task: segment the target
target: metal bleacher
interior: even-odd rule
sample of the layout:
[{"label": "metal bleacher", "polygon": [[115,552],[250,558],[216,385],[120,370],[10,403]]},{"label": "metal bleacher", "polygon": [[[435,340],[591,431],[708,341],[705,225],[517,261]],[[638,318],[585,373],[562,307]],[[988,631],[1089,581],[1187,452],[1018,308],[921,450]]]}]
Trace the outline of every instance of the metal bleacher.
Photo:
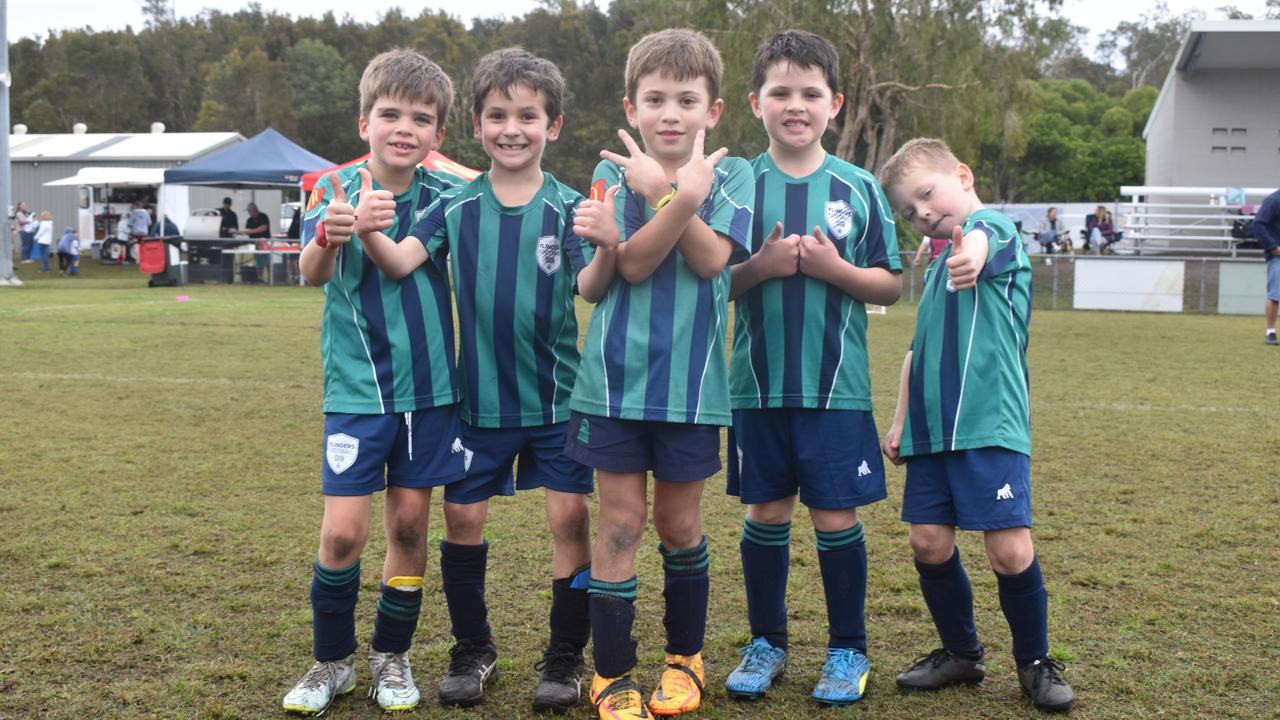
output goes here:
[{"label": "metal bleacher", "polygon": [[1273,189],[1253,188],[1235,188],[1233,202],[1225,202],[1229,193],[1225,188],[1184,187],[1122,186],[1120,194],[1130,199],[1118,202],[1116,215],[1122,220],[1120,226],[1131,252],[1141,255],[1189,254],[1228,255],[1235,258],[1240,252],[1242,240],[1232,236],[1231,232],[1234,222],[1253,219],[1253,202],[1260,202]]}]

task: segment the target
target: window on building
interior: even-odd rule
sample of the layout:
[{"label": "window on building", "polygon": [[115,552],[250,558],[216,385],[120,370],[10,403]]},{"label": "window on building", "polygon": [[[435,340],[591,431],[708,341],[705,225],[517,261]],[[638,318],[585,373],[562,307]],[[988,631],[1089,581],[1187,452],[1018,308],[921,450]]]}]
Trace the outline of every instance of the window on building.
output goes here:
[{"label": "window on building", "polygon": [[1241,138],[1247,135],[1247,128],[1232,128],[1230,133],[1233,138]]},{"label": "window on building", "polygon": [[1244,155],[1246,151],[1246,148],[1242,146],[1231,146],[1230,149],[1230,155]]},{"label": "window on building", "polygon": [[1212,136],[1216,138],[1219,137],[1226,137],[1228,133],[1228,128],[1212,128]]},{"label": "window on building", "polygon": [[1226,155],[1228,150],[1227,146],[1211,146],[1211,155]]}]

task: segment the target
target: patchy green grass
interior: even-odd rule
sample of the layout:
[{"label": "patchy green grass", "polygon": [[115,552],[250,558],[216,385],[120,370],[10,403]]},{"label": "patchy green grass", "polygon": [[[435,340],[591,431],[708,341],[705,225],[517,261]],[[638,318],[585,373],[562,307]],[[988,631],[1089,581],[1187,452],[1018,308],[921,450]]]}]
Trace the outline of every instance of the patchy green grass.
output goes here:
[{"label": "patchy green grass", "polygon": [[[256,718],[277,716],[280,697],[310,662],[308,586],[322,506],[318,482],[321,442],[318,291],[299,288],[200,286],[149,289],[133,268],[102,268],[86,258],[84,279],[41,277],[21,265],[26,288],[0,288],[0,525],[0,718]],[[1280,696],[1280,486],[1277,482],[1280,350],[1263,346],[1258,318],[1036,311],[1031,346],[1035,446],[1036,538],[1051,593],[1051,642],[1079,696],[1075,718],[1273,718]],[[902,471],[892,469],[890,499],[864,510],[871,563],[868,615],[873,671],[868,698],[830,717],[1025,718],[1037,715],[1020,697],[995,588],[976,534],[961,538],[975,588],[979,630],[989,649],[988,679],[980,688],[901,696],[892,674],[936,645],[914,574],[899,512]],[[549,548],[539,495],[496,500],[492,509],[489,597],[504,675],[485,705],[468,713],[435,706],[433,689],[447,662],[448,622],[434,570],[441,519],[436,501],[428,595],[412,657],[426,702],[408,717],[525,717],[546,629]],[[808,698],[823,659],[825,615],[812,534],[797,524],[789,597],[795,650],[790,672],[765,702],[745,706],[726,699],[721,686],[747,633],[737,546],[742,510],[717,477],[709,481],[703,509],[712,547],[713,587],[706,652],[710,690],[703,718],[808,718],[815,712]],[[882,425],[892,410],[897,371],[913,323],[913,308],[901,305],[870,319],[873,384]],[[661,660],[661,563],[652,537],[641,546],[638,621],[642,681],[652,682]],[[380,513],[375,512],[359,612],[361,640],[369,635],[382,549]],[[363,696],[368,674],[363,667],[359,690],[330,710],[333,718],[376,718],[383,714]]]}]

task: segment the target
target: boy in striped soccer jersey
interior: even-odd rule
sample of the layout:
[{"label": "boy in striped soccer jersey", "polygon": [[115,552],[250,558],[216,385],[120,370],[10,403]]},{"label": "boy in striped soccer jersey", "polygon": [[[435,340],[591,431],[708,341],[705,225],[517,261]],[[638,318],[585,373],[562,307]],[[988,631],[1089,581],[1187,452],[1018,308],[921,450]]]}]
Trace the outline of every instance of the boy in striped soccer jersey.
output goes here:
[{"label": "boy in striped soccer jersey", "polygon": [[943,645],[897,676],[899,687],[924,690],[983,680],[985,668],[973,618],[972,591],[955,543],[955,528],[983,531],[987,556],[996,574],[1001,607],[1010,627],[1020,683],[1036,708],[1047,711],[1069,711],[1075,696],[1061,675],[1062,666],[1049,658],[1047,594],[1031,537],[1029,390],[1026,356],[1031,305],[1031,269],[1014,222],[1000,213],[985,209],[974,191],[974,175],[941,140],[920,138],[906,143],[881,170],[881,180],[900,215],[926,237],[951,237],[952,243],[927,270],[912,344],[903,363],[895,419],[882,444],[886,456],[897,465],[907,463],[902,516],[907,523],[922,591]]},{"label": "boy in striped soccer jersey", "polygon": [[889,305],[899,299],[901,280],[895,225],[880,186],[870,173],[828,154],[821,145],[823,132],[842,107],[836,48],[818,35],[794,30],[777,33],[759,46],[755,58],[750,105],[769,135],[769,148],[752,162],[756,185],[751,259],[733,267],[732,293],[737,310],[730,378],[733,424],[729,436],[728,492],[749,506],[740,547],[752,639],[725,685],[731,697],[760,698],[786,667],[788,642],[785,595],[789,565],[791,523],[797,495],[808,508],[817,538],[818,558],[826,597],[829,635],[827,657],[812,697],[826,705],[846,705],[862,698],[869,672],[864,614],[868,559],[857,509],[887,496],[872,408],[867,358],[865,302]]},{"label": "boy in striped soccer jersey", "polygon": [[[618,186],[614,219],[621,235],[616,264],[619,274],[593,312],[575,392],[565,454],[597,469],[600,510],[589,593],[595,672],[591,693],[601,718],[633,718],[694,712],[700,705],[704,678],[702,656],[709,588],[707,544],[701,528],[700,502],[705,479],[719,469],[720,427],[730,422],[724,343],[731,255],[746,255],[754,188],[748,163],[721,150],[703,156],[705,133],[716,125],[724,106],[719,94],[722,71],[720,55],[705,36],[689,30],[668,30],[645,36],[631,48],[626,65],[624,108],[629,124],[642,135],[643,152],[626,131],[618,131],[630,157],[604,151],[593,181],[600,187]],[[631,674],[636,664],[636,645],[631,635],[637,590],[634,553],[647,525],[648,473],[654,475],[653,518],[664,568],[666,667],[647,707]]]},{"label": "boy in striped soccer jersey", "polygon": [[327,175],[313,191],[303,222],[300,268],[306,283],[325,288],[321,335],[324,381],[325,443],[322,476],[324,514],[311,591],[316,664],[283,699],[286,711],[322,713],[336,696],[353,690],[355,679],[355,608],[360,582],[360,556],[367,537],[373,494],[385,488],[384,519],[388,545],[369,658],[373,679],[371,693],[384,710],[413,708],[420,700],[407,657],[421,607],[430,489],[461,479],[464,474],[454,375],[453,323],[446,281],[424,271],[394,279],[379,271],[365,253],[359,235],[370,227],[369,203],[376,189],[391,198],[391,220],[380,227],[399,237],[454,179],[427,172],[418,164],[441,143],[453,89],[442,69],[415,52],[396,49],[373,58],[360,80],[360,136],[370,144],[369,161]]},{"label": "boy in striped soccer jersey", "polygon": [[[592,489],[591,469],[564,456],[564,441],[569,415],[569,400],[579,364],[574,290],[594,302],[612,279],[617,230],[612,221],[611,197],[588,201],[541,169],[542,151],[561,132],[564,83],[555,64],[513,47],[485,55],[473,73],[473,128],[491,162],[490,169],[467,185],[445,193],[400,244],[380,232],[362,236],[373,259],[393,278],[423,267],[445,267],[444,254],[450,253],[460,329],[462,410],[466,479],[446,487],[444,507],[446,530],[441,546],[441,573],[455,642],[448,672],[439,687],[439,700],[444,705],[469,706],[481,702],[486,685],[496,678],[497,651],[488,622],[484,588],[488,546],[483,535],[490,497],[513,494],[517,485],[511,469],[518,458],[520,489],[544,488],[547,516],[553,540],[550,634],[533,700],[534,710],[563,712],[579,703],[584,648],[589,636],[587,593],[591,557],[587,495]],[[383,197],[371,211],[390,218],[390,198]]]}]

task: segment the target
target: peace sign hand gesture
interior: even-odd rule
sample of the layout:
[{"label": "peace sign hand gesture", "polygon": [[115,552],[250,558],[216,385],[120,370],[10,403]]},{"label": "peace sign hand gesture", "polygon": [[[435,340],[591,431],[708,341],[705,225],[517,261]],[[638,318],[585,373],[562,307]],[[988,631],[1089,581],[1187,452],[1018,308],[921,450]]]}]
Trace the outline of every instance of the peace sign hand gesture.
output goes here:
[{"label": "peace sign hand gesture", "polygon": [[608,150],[602,150],[600,154],[601,158],[611,161],[624,169],[626,181],[629,191],[640,195],[651,205],[670,192],[671,186],[661,165],[655,159],[645,154],[626,130],[618,129],[617,134],[629,153],[626,157]]}]

